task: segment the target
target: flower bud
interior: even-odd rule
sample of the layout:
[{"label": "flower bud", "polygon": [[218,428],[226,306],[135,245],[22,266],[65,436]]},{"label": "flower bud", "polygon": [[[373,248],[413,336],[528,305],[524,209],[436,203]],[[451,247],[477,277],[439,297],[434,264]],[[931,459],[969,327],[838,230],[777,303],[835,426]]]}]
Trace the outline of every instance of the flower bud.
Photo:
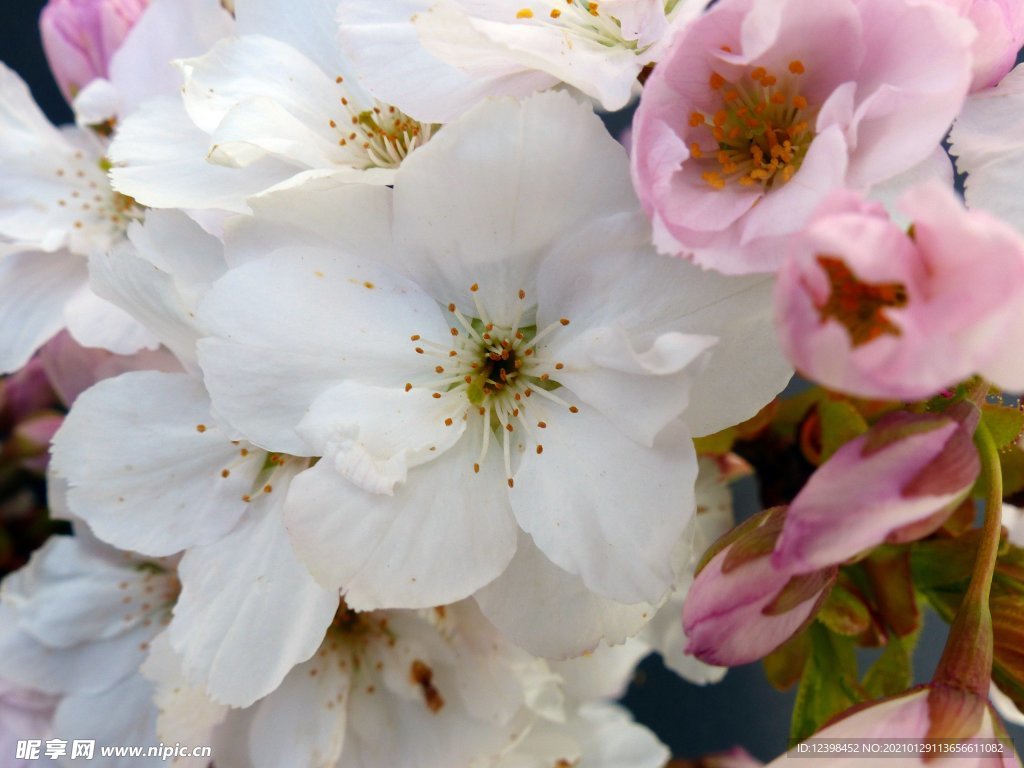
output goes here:
[{"label": "flower bud", "polygon": [[966,403],[952,415],[898,412],[883,417],[865,434],[845,444],[814,473],[792,503],[772,559],[775,566],[793,573],[805,573],[845,561],[884,542],[896,543],[918,539],[935,530],[968,493],[981,467],[971,438],[978,419],[977,409]]},{"label": "flower bud", "polygon": [[753,518],[721,539],[711,550],[718,550],[698,573],[686,599],[683,612],[683,627],[688,640],[686,652],[707,663],[722,666],[733,666],[751,662],[768,654],[797,632],[814,614],[826,596],[836,576],[835,567],[796,576],[791,570],[773,567],[770,555],[780,531],[785,512],[783,508],[775,508]]},{"label": "flower bud", "polygon": [[51,69],[64,95],[70,102],[76,94],[96,78],[106,77],[111,59],[148,5],[149,0],[50,0],[40,16],[40,28],[44,49]]}]

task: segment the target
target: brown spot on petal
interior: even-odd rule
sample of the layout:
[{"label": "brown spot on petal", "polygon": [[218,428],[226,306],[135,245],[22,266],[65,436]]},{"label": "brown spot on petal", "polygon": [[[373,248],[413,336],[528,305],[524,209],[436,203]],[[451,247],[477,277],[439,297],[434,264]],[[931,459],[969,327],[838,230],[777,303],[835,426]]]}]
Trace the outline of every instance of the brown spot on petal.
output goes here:
[{"label": "brown spot on petal", "polygon": [[426,705],[431,712],[438,713],[444,706],[445,702],[440,693],[433,684],[433,670],[418,658],[411,663],[410,676],[413,682],[420,687]]}]

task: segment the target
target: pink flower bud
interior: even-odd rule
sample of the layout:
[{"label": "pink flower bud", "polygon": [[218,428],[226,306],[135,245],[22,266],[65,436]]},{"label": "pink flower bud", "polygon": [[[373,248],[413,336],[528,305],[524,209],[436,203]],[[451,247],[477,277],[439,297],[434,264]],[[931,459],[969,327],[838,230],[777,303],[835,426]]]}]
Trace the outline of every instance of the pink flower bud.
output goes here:
[{"label": "pink flower bud", "polygon": [[945,415],[898,412],[885,416],[866,433],[844,445],[814,473],[791,504],[772,559],[775,566],[793,573],[805,573],[843,562],[882,543],[913,540],[934,531],[969,491],[981,467],[971,437],[977,422],[978,410],[964,403],[956,415],[963,416],[963,422]]},{"label": "pink flower bud", "polygon": [[66,98],[71,101],[78,92],[95,79],[107,76],[110,60],[148,5],[149,0],[50,0],[40,16],[40,28],[45,52],[53,74]]},{"label": "pink flower bud", "polygon": [[698,573],[686,599],[683,612],[683,625],[688,641],[686,652],[709,664],[721,666],[734,666],[750,662],[767,655],[799,630],[814,614],[828,593],[836,574],[835,567],[800,576],[772,565],[770,554],[781,529],[784,509],[776,508],[750,520],[724,537],[716,546],[728,542]]},{"label": "pink flower bud", "polygon": [[[898,755],[882,754],[877,757],[897,757],[892,765],[955,765],[960,768],[1021,766],[1003,725],[985,700],[967,691],[939,686],[921,688],[859,708],[814,734],[813,740],[826,739],[849,744],[852,751],[861,739],[882,742],[889,740],[918,740],[933,747],[963,743],[967,748],[960,751],[928,755],[922,751]],[[776,759],[768,767],[790,765],[792,754],[804,757],[800,764],[809,768],[837,765],[861,765],[873,762],[872,758],[854,754],[850,751],[815,756],[798,746],[794,750]],[[998,752],[995,739],[1001,739],[1002,752]],[[969,740],[987,740],[971,745]]]}]

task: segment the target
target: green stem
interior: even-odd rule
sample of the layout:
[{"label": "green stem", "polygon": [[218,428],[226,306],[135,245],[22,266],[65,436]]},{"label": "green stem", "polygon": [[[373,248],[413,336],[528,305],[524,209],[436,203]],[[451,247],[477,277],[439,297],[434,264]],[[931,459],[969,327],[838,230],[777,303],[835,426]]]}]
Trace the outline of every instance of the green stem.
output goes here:
[{"label": "green stem", "polygon": [[970,583],[950,628],[949,636],[933,682],[970,690],[987,699],[991,673],[993,650],[992,621],[989,600],[1001,533],[1002,482],[1001,467],[997,447],[985,423],[980,423],[975,432],[974,441],[978,451],[986,489],[985,513],[981,539]]}]

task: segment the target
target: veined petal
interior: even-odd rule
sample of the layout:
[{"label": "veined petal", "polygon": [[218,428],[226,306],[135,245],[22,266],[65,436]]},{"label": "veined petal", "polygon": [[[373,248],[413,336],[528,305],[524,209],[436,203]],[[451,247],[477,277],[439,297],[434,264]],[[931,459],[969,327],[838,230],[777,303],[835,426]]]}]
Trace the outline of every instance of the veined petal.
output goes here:
[{"label": "veined petal", "polygon": [[543,452],[525,451],[510,497],[517,521],[555,565],[580,576],[586,586],[600,595],[625,603],[659,602],[673,582],[672,552],[693,512],[697,464],[689,434],[681,423],[667,427],[653,448],[645,448],[624,437],[598,411],[586,406],[551,422],[543,435]]},{"label": "veined petal", "polygon": [[520,288],[534,296],[537,266],[544,254],[589,221],[638,208],[628,180],[626,154],[588,107],[564,93],[537,94],[520,105],[510,99],[485,103],[449,126],[405,161],[397,174],[395,188],[396,248],[396,265],[435,297],[454,302],[464,311],[476,316],[469,286],[479,284],[479,297],[496,322],[511,322]]},{"label": "veined petal", "polygon": [[169,630],[172,645],[180,655],[184,671],[191,682],[203,686],[214,701],[242,708],[273,691],[296,664],[306,661],[316,652],[339,604],[337,591],[320,588],[294,555],[281,516],[281,504],[287,489],[287,477],[274,477],[274,491],[260,496],[236,528],[214,544],[192,548],[186,552],[178,568],[182,589]]},{"label": "veined petal", "polygon": [[150,100],[122,122],[107,154],[115,165],[110,175],[114,188],[145,205],[160,208],[217,208],[239,213],[249,213],[246,198],[264,190],[294,174],[295,167],[270,157],[243,169],[221,167],[207,161],[210,144],[210,137],[192,123],[179,97],[161,97]]},{"label": "veined petal", "polygon": [[[156,372],[134,372],[103,381],[80,396],[54,440],[52,469],[70,482],[69,503],[72,511],[87,521],[97,535],[115,546],[152,555],[165,555],[218,539],[235,525],[247,506],[242,497],[249,493],[265,458],[256,451],[241,450],[210,418],[209,403],[201,384],[188,375]],[[106,436],[101,448],[94,439],[98,433]]]},{"label": "veined petal", "polygon": [[72,338],[83,346],[105,349],[118,354],[129,355],[144,349],[156,349],[159,345],[158,338],[127,312],[99,296],[87,285],[82,285],[64,305],[64,322]]},{"label": "veined petal", "polygon": [[499,492],[506,482],[499,461],[484,462],[476,474],[472,464],[478,460],[479,442],[468,435],[440,457],[411,471],[408,483],[396,487],[393,495],[367,493],[339,475],[326,460],[295,478],[286,503],[286,522],[298,555],[322,584],[342,587],[348,605],[359,610],[381,607],[427,607],[454,602],[469,595],[501,574],[516,550],[516,526],[504,494]]},{"label": "veined petal", "polygon": [[39,347],[59,332],[64,326],[64,307],[87,282],[86,262],[64,250],[56,253],[32,252],[16,253],[0,256],[0,359],[0,373],[10,373],[22,367]]},{"label": "veined petal", "polygon": [[348,54],[360,82],[378,99],[397,106],[418,120],[436,123],[448,123],[488,96],[500,95],[521,98],[555,84],[555,79],[547,73],[525,70],[513,65],[492,72],[491,77],[473,77],[459,68],[437,58],[424,48],[412,20],[415,15],[429,9],[434,0],[393,0],[384,4],[373,0],[347,0],[338,6],[337,13],[339,40]]},{"label": "veined petal", "polygon": [[211,288],[200,309],[200,320],[215,337],[199,343],[200,360],[217,412],[259,446],[299,455],[309,455],[309,449],[294,431],[311,403],[342,379],[365,380],[398,387],[419,371],[431,370],[425,356],[415,354],[408,336],[410,329],[435,340],[450,336],[437,304],[419,288],[368,256],[362,257],[321,249],[289,248],[230,271]]},{"label": "veined petal", "polygon": [[[345,744],[349,710],[353,684],[351,671],[341,668],[330,656],[317,656],[292,670],[275,693],[256,705],[249,740],[249,754],[253,768],[280,768],[284,766],[300,766],[311,768],[330,768],[336,764]],[[280,738],[284,732],[289,738]]]},{"label": "veined petal", "polygon": [[[599,596],[585,586],[580,578],[563,570],[554,564],[540,551],[527,534],[521,532],[515,556],[500,577],[478,591],[474,596],[484,614],[511,640],[529,652],[546,658],[571,658],[591,650],[603,639],[610,643],[620,643],[637,632],[646,620],[654,615],[655,607],[645,603],[627,605]],[[537,616],[559,616],[559,621],[537,622]]]},{"label": "veined petal", "polygon": [[[681,413],[696,436],[712,433],[751,417],[784,387],[793,372],[777,343],[772,322],[772,279],[763,276],[735,277],[704,270],[685,261],[655,254],[647,243],[647,228],[635,213],[597,221],[554,250],[542,264],[538,278],[538,329],[565,318],[571,323],[553,337],[546,355],[566,365],[558,380],[599,410],[637,441],[649,444],[659,429]],[[681,364],[675,372],[648,370],[626,390],[610,387],[625,375],[607,371],[609,347],[593,347],[596,341],[613,337],[637,350],[671,342],[678,351],[712,345],[700,365],[685,369]],[[626,410],[617,401],[625,390],[637,394]],[[754,380],[746,374],[752,365],[760,372]],[[603,397],[598,382],[609,386]],[[588,270],[578,268],[585,260]]]},{"label": "veined petal", "polygon": [[119,92],[122,108],[122,116],[134,112],[146,99],[166,95],[178,96],[181,85],[181,75],[170,62],[181,58],[198,55],[209,49],[217,40],[232,34],[234,26],[231,18],[218,0],[153,0],[145,12],[110,61],[110,79]]}]

